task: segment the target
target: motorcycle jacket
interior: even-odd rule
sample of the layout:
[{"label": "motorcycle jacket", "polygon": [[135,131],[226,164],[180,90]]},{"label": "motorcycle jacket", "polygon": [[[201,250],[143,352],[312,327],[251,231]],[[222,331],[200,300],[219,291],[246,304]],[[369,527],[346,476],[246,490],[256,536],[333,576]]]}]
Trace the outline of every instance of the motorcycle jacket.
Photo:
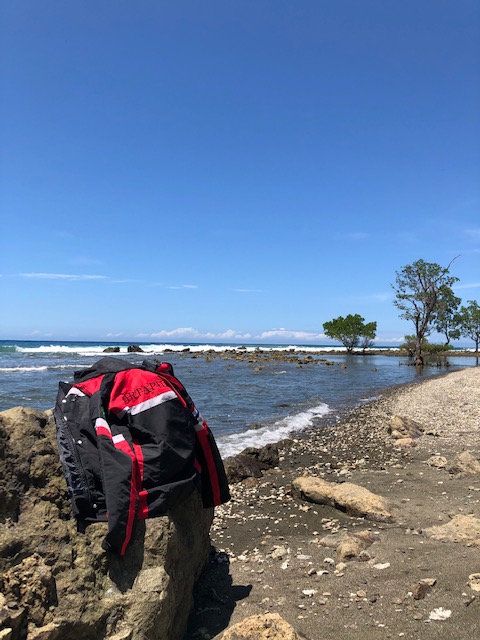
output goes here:
[{"label": "motorcycle jacket", "polygon": [[213,507],[228,501],[230,496],[223,463],[213,436],[184,387],[174,375],[171,364],[145,360],[141,365],[134,365],[113,357],[103,357],[91,367],[75,373],[73,384],[60,382],[54,414],[59,454],[72,502],[72,508],[79,525],[108,520],[108,533],[103,543],[105,549],[124,555],[131,537],[135,520],[166,515],[172,506],[184,500],[195,490],[200,490],[204,507]]}]

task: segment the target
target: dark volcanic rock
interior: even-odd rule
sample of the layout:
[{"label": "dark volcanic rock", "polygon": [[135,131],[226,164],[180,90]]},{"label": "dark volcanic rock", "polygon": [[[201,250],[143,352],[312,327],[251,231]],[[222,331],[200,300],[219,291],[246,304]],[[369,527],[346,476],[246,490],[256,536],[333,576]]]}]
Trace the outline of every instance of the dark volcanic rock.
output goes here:
[{"label": "dark volcanic rock", "polygon": [[140,346],[136,345],[129,345],[127,348],[127,352],[132,353],[142,353],[144,352],[142,348]]},{"label": "dark volcanic rock", "polygon": [[226,458],[224,461],[225,468],[228,480],[233,483],[238,482],[250,477],[260,478],[263,471],[278,465],[279,459],[279,443],[267,445],[259,449],[251,447],[246,449],[238,455]]},{"label": "dark volcanic rock", "polygon": [[120,347],[108,347],[103,350],[103,353],[119,353],[120,351]]}]

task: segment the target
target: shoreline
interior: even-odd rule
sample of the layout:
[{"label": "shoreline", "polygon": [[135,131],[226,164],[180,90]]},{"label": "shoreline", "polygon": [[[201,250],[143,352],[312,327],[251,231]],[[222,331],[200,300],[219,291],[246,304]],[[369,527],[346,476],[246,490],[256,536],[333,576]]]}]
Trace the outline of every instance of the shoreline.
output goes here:
[{"label": "shoreline", "polygon": [[[437,540],[428,532],[466,515],[473,526],[480,525],[480,472],[469,475],[452,471],[457,454],[468,451],[475,461],[480,459],[480,369],[470,367],[384,389],[375,400],[350,410],[337,424],[309,430],[281,444],[278,466],[265,472],[260,479],[250,478],[232,486],[232,502],[217,509],[210,537],[218,560],[211,563],[196,587],[196,607],[185,640],[209,638],[221,639],[225,629],[251,615],[278,613],[309,640],[395,638],[474,638],[480,612],[480,595],[469,586],[469,575],[480,571],[480,529],[474,530],[472,539],[459,542]],[[297,497],[292,490],[292,481],[305,474],[338,486],[350,482],[386,499],[392,506],[393,522],[378,523],[352,516],[336,508]],[[360,535],[374,539],[362,557],[343,558],[339,553],[338,540]],[[419,437],[393,440],[389,422],[394,415],[411,420],[422,428]],[[434,583],[416,600],[411,594],[426,579]],[[435,620],[434,610],[445,611],[443,620]]]}]

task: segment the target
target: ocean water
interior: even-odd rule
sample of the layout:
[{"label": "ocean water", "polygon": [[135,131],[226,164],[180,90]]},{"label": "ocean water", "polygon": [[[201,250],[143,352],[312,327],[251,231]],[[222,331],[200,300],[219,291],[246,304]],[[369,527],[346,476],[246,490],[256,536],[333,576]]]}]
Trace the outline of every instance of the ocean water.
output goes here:
[{"label": "ocean water", "polygon": [[[72,381],[74,371],[90,366],[104,354],[104,349],[110,346],[121,346],[120,354],[108,354],[137,364],[146,358],[155,358],[171,363],[177,376],[186,387],[198,408],[211,427],[223,456],[232,455],[249,446],[260,446],[312,427],[320,428],[348,409],[374,398],[381,389],[446,372],[446,368],[434,366],[424,368],[421,374],[402,357],[381,355],[349,356],[340,348],[328,347],[253,345],[161,344],[139,344],[145,353],[127,354],[127,343],[0,341],[0,412],[15,406],[24,406],[45,410],[54,407],[59,381]],[[260,364],[234,360],[231,356],[238,350],[253,354],[259,349],[264,353],[302,354],[306,351],[320,363],[299,366],[296,362],[268,359]],[[448,356],[449,370],[475,365],[474,357]],[[319,352],[330,349],[327,356]]]}]

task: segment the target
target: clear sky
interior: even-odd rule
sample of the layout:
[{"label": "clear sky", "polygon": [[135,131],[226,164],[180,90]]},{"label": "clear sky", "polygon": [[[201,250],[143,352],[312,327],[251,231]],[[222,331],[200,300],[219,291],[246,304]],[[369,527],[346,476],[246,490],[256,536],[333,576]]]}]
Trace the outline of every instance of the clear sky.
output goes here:
[{"label": "clear sky", "polygon": [[476,0],[147,0],[118,0],[3,0],[0,7],[1,171],[0,338],[163,341],[324,342],[322,323],[340,315],[359,312],[368,322],[377,320],[379,341],[390,343],[413,331],[393,306],[394,273],[419,258],[446,266],[457,256],[450,272],[461,279],[456,292],[464,301],[480,299],[480,3]]}]

